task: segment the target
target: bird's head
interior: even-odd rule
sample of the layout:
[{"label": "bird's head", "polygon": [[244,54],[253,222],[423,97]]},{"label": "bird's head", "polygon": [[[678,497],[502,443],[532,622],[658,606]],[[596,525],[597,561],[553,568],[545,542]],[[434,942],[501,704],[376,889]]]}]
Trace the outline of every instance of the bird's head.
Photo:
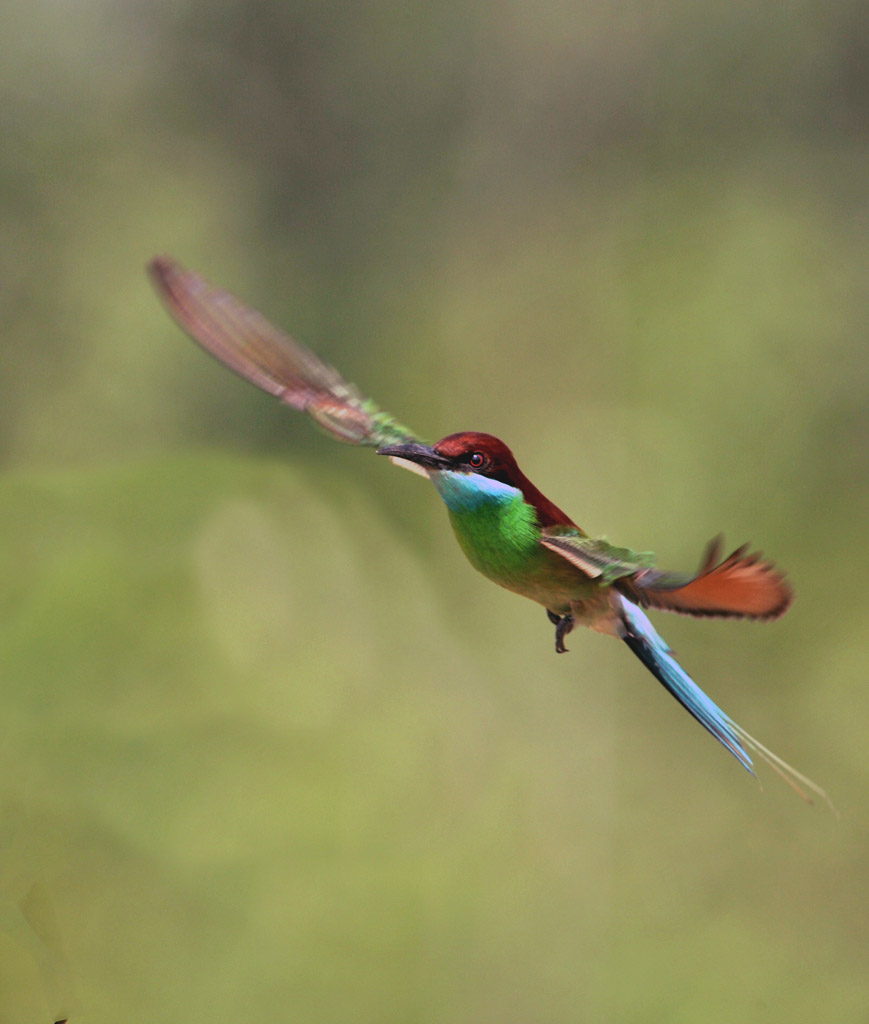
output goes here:
[{"label": "bird's head", "polygon": [[[478,481],[478,490],[492,494],[504,494],[509,487],[521,493],[525,501],[534,507],[540,525],[575,525],[568,516],[541,493],[520,470],[509,447],[494,435],[478,432],[468,431],[449,435],[432,446],[414,442],[386,446],[378,449],[378,453],[416,464],[429,473],[445,473],[438,488],[442,493],[449,474],[462,474],[484,478]],[[486,486],[485,480],[497,482]],[[498,484],[508,486],[499,488]]]},{"label": "bird's head", "polygon": [[385,446],[377,450],[379,454],[400,458],[415,463],[429,471],[447,471],[481,475],[514,486],[520,486],[521,475],[514,457],[508,446],[494,435],[478,432],[469,431],[452,434],[442,439],[432,447],[416,442]]}]

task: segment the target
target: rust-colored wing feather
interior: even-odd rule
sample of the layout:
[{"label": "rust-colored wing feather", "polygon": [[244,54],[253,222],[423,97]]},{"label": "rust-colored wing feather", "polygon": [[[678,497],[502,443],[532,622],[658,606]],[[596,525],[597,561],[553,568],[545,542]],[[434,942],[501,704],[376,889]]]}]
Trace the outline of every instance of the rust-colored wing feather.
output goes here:
[{"label": "rust-colored wing feather", "polygon": [[694,578],[659,572],[653,569],[643,570],[616,583],[617,588],[629,598],[644,606],[695,616],[729,617],[771,620],[783,615],[793,601],[793,590],[781,572],[758,552],[748,552],[748,545],[743,545],[726,558],[720,561],[722,540],[720,536],[710,543],[698,573]]}]

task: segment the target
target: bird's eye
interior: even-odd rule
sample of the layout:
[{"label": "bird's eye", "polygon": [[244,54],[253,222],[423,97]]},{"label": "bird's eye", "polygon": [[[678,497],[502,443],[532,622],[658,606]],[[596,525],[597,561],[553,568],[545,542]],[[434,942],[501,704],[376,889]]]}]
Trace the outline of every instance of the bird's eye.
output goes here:
[{"label": "bird's eye", "polygon": [[488,461],[485,455],[480,452],[473,452],[468,459],[469,465],[475,468],[482,468]]}]

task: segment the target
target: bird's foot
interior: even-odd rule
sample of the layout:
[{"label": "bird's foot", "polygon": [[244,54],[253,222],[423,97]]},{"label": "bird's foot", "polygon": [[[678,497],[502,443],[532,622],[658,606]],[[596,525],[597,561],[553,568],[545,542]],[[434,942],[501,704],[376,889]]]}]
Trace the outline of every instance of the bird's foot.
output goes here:
[{"label": "bird's foot", "polygon": [[574,617],[571,613],[561,616],[547,609],[547,615],[550,621],[556,626],[555,637],[555,647],[556,653],[567,653],[567,649],[564,643],[564,637],[571,632],[574,627],[575,623]]}]

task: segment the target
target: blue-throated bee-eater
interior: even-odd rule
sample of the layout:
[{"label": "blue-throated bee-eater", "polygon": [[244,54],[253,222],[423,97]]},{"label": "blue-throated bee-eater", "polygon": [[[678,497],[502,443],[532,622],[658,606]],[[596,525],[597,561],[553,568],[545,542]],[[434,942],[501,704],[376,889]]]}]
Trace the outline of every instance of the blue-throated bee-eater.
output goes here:
[{"label": "blue-throated bee-eater", "polygon": [[664,686],[749,772],[754,773],[749,750],[766,762],[807,801],[811,791],[830,803],[825,792],[762,745],[724,713],[687,675],[642,609],[673,610],[687,615],[773,620],[785,613],[794,595],[782,573],[769,561],[743,546],[723,559],[720,538],[710,544],[697,573],[684,575],[657,570],[653,554],[615,547],[604,540],[591,538],[524,475],[507,444],[490,434],[468,431],[451,434],[433,445],[426,444],[341,377],[337,371],[241,301],[166,257],[152,260],[149,269],[157,290],[174,319],[206,350],[238,374],[291,407],[308,413],[327,434],[345,443],[370,447],[431,480],[446,506],[457,540],[471,565],[496,584],[541,604],[555,629],[555,650],[565,652],[564,638],[579,624],[622,640]]}]

